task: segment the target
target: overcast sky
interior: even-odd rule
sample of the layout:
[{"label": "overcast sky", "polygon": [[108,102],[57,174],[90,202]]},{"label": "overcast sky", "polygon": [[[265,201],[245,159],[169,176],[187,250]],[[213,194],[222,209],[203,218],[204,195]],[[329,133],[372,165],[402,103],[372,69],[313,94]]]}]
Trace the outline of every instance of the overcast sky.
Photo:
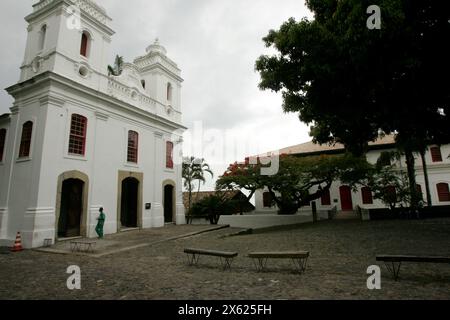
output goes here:
[{"label": "overcast sky", "polygon": [[[229,163],[242,159],[247,155],[257,154],[309,141],[308,128],[299,121],[296,114],[283,114],[281,95],[258,89],[259,75],[254,69],[255,60],[262,54],[272,52],[264,46],[262,39],[270,29],[276,29],[291,16],[297,19],[312,16],[301,0],[124,0],[97,0],[96,2],[104,7],[113,20],[112,27],[116,32],[113,38],[110,55],[112,64],[115,54],[121,54],[127,62],[145,53],[145,49],[157,36],[168,51],[168,56],[178,64],[185,80],[182,91],[183,124],[190,129],[186,136],[184,154],[205,157],[217,177],[224,171]],[[0,20],[3,26],[0,30],[0,39],[3,44],[0,53],[0,85],[2,89],[16,83],[19,77],[19,67],[22,61],[26,39],[26,23],[23,18],[32,11],[32,5],[38,0],[0,0]],[[3,89],[0,94],[0,114],[9,111],[13,101]],[[213,181],[209,181],[204,189],[213,189]]]}]

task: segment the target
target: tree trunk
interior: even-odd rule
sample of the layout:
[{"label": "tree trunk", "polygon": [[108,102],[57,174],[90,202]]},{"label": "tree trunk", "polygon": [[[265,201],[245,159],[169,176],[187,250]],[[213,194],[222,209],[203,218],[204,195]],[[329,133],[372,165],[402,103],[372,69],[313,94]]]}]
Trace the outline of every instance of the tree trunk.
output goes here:
[{"label": "tree trunk", "polygon": [[188,190],[189,194],[189,207],[188,205],[189,215],[191,210],[192,196],[192,186],[190,183],[190,186]]},{"label": "tree trunk", "polygon": [[413,214],[417,217],[418,217],[419,202],[416,183],[415,168],[415,161],[413,153],[411,150],[405,150],[405,152],[407,168],[408,175],[409,185],[411,200],[411,209]]},{"label": "tree trunk", "polygon": [[421,157],[423,170],[425,182],[426,192],[427,206],[430,207],[432,206],[432,201],[428,174],[426,160],[425,155],[425,151],[421,151],[420,153]]}]

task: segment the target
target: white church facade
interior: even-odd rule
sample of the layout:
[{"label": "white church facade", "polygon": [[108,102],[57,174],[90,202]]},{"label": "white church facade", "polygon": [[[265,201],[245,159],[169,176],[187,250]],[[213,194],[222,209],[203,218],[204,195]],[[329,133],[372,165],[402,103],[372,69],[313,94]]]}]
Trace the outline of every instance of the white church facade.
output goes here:
[{"label": "white church facade", "polygon": [[[339,212],[353,211],[356,212],[358,207],[364,209],[378,209],[387,207],[379,200],[374,198],[370,189],[363,187],[359,187],[356,191],[347,186],[339,181],[334,181],[330,188],[329,192],[320,199],[316,200],[315,204],[318,211],[326,212],[334,208]],[[450,144],[444,145],[430,145],[425,153],[432,204],[434,206],[450,206],[450,194],[449,190],[450,182]],[[338,154],[345,153],[344,145],[338,144],[332,146],[326,145],[319,145],[312,142],[308,142],[300,145],[293,146],[277,151],[278,154],[287,154],[299,156],[310,156]],[[376,163],[382,152],[396,150],[393,136],[387,136],[369,144],[369,150],[366,155],[367,161],[373,164]],[[274,213],[278,210],[272,203],[270,193],[266,190],[257,190],[255,193],[255,203],[256,211],[260,213]],[[426,201],[426,192],[425,179],[421,159],[419,154],[415,154],[416,164],[416,176],[417,188],[422,194],[423,201]],[[394,163],[397,169],[402,170],[406,173],[406,160],[404,156]],[[307,206],[300,209],[299,213],[311,211],[311,206]],[[317,190],[311,190],[312,193]]]},{"label": "white church facade", "polygon": [[125,229],[161,227],[168,223],[185,224],[182,194],[181,161],[182,134],[186,128],[182,125],[181,100],[181,71],[173,61],[168,58],[166,50],[157,41],[148,47],[144,55],[124,64],[122,73],[118,76],[108,75],[109,48],[114,31],[110,27],[111,20],[104,9],[91,0],[41,0],[33,6],[33,12],[25,18],[28,24],[28,36],[25,54],[18,83],[5,90],[15,99],[10,114],[0,115],[0,245],[10,245],[19,231],[25,248],[41,247],[46,239],[57,240],[72,237],[94,237],[99,208],[103,207],[106,215],[105,234],[115,233]]}]

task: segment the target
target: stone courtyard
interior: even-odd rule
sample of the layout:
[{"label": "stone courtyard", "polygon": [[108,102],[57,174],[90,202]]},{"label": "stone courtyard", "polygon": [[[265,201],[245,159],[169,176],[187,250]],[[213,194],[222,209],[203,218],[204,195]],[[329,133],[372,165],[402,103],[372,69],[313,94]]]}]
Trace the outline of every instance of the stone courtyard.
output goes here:
[{"label": "stone courtyard", "polygon": [[[382,264],[382,290],[368,290],[366,286],[368,266],[376,264],[375,255],[383,254],[450,255],[450,219],[429,219],[425,220],[407,220],[362,222],[353,220],[329,221],[252,234],[235,235],[243,230],[232,228],[214,228],[215,226],[169,226],[165,228],[129,232],[108,236],[99,242],[95,254],[75,254],[67,250],[67,244],[58,244],[52,248],[41,250],[28,250],[17,253],[11,253],[3,247],[0,256],[0,299],[134,299],[163,300],[184,299],[188,300],[231,299],[245,300],[310,299],[450,299],[450,266],[445,264],[425,264],[405,263],[402,267],[399,281],[395,282]],[[246,254],[252,251],[277,251],[308,250],[310,255],[306,272],[301,275],[295,273],[290,260],[269,261],[267,272],[257,272]],[[230,271],[222,271],[217,257],[201,256],[199,266],[189,266],[183,250],[187,247],[191,247],[229,251],[236,251],[240,254],[234,261]],[[71,265],[78,265],[81,269],[81,290],[68,291],[66,268]]]}]

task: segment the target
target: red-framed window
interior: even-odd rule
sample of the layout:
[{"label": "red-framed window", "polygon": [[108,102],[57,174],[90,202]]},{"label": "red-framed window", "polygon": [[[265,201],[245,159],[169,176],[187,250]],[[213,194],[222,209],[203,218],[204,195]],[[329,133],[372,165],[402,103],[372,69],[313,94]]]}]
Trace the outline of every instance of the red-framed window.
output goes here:
[{"label": "red-framed window", "polygon": [[263,205],[265,208],[269,208],[272,207],[272,196],[270,192],[264,192],[263,195]]},{"label": "red-framed window", "polygon": [[88,53],[89,37],[90,36],[86,33],[88,32],[83,32],[82,35],[81,40],[80,51],[80,55],[87,57]]},{"label": "red-framed window", "polygon": [[172,169],[174,168],[173,157],[173,149],[174,145],[173,142],[167,141],[166,144],[166,168]]},{"label": "red-framed window", "polygon": [[447,183],[438,183],[437,186],[438,197],[440,202],[449,202],[450,200],[449,184]]},{"label": "red-framed window", "polygon": [[31,121],[27,121],[29,122],[24,123],[22,129],[21,141],[19,151],[19,158],[28,157],[30,156],[31,143],[33,127],[33,122]]},{"label": "red-framed window", "polygon": [[6,139],[6,129],[0,129],[0,162],[4,161],[3,160],[3,156],[5,147]]},{"label": "red-framed window", "polygon": [[321,197],[321,205],[331,205],[331,198],[329,189],[327,189]]},{"label": "red-framed window", "polygon": [[420,184],[417,184],[416,187],[416,189],[419,199],[423,201],[424,197],[423,199],[423,193],[422,188]]},{"label": "red-framed window", "polygon": [[138,151],[139,135],[137,132],[133,131],[129,131],[128,134],[128,144],[127,157],[127,161],[133,163],[138,163]]},{"label": "red-framed window", "polygon": [[70,135],[68,152],[69,154],[80,155],[84,156],[85,154],[86,141],[87,123],[87,118],[81,115],[77,114],[72,114],[71,120]]},{"label": "red-framed window", "polygon": [[431,147],[430,150],[431,155],[433,163],[434,162],[442,162],[442,156],[440,147],[436,146],[435,147]]},{"label": "red-framed window", "polygon": [[365,204],[373,204],[373,198],[371,189],[367,187],[363,187],[362,189],[361,187],[362,203]]},{"label": "red-framed window", "polygon": [[397,194],[395,186],[389,186],[385,188],[386,195],[388,200],[395,202],[397,198]]}]

